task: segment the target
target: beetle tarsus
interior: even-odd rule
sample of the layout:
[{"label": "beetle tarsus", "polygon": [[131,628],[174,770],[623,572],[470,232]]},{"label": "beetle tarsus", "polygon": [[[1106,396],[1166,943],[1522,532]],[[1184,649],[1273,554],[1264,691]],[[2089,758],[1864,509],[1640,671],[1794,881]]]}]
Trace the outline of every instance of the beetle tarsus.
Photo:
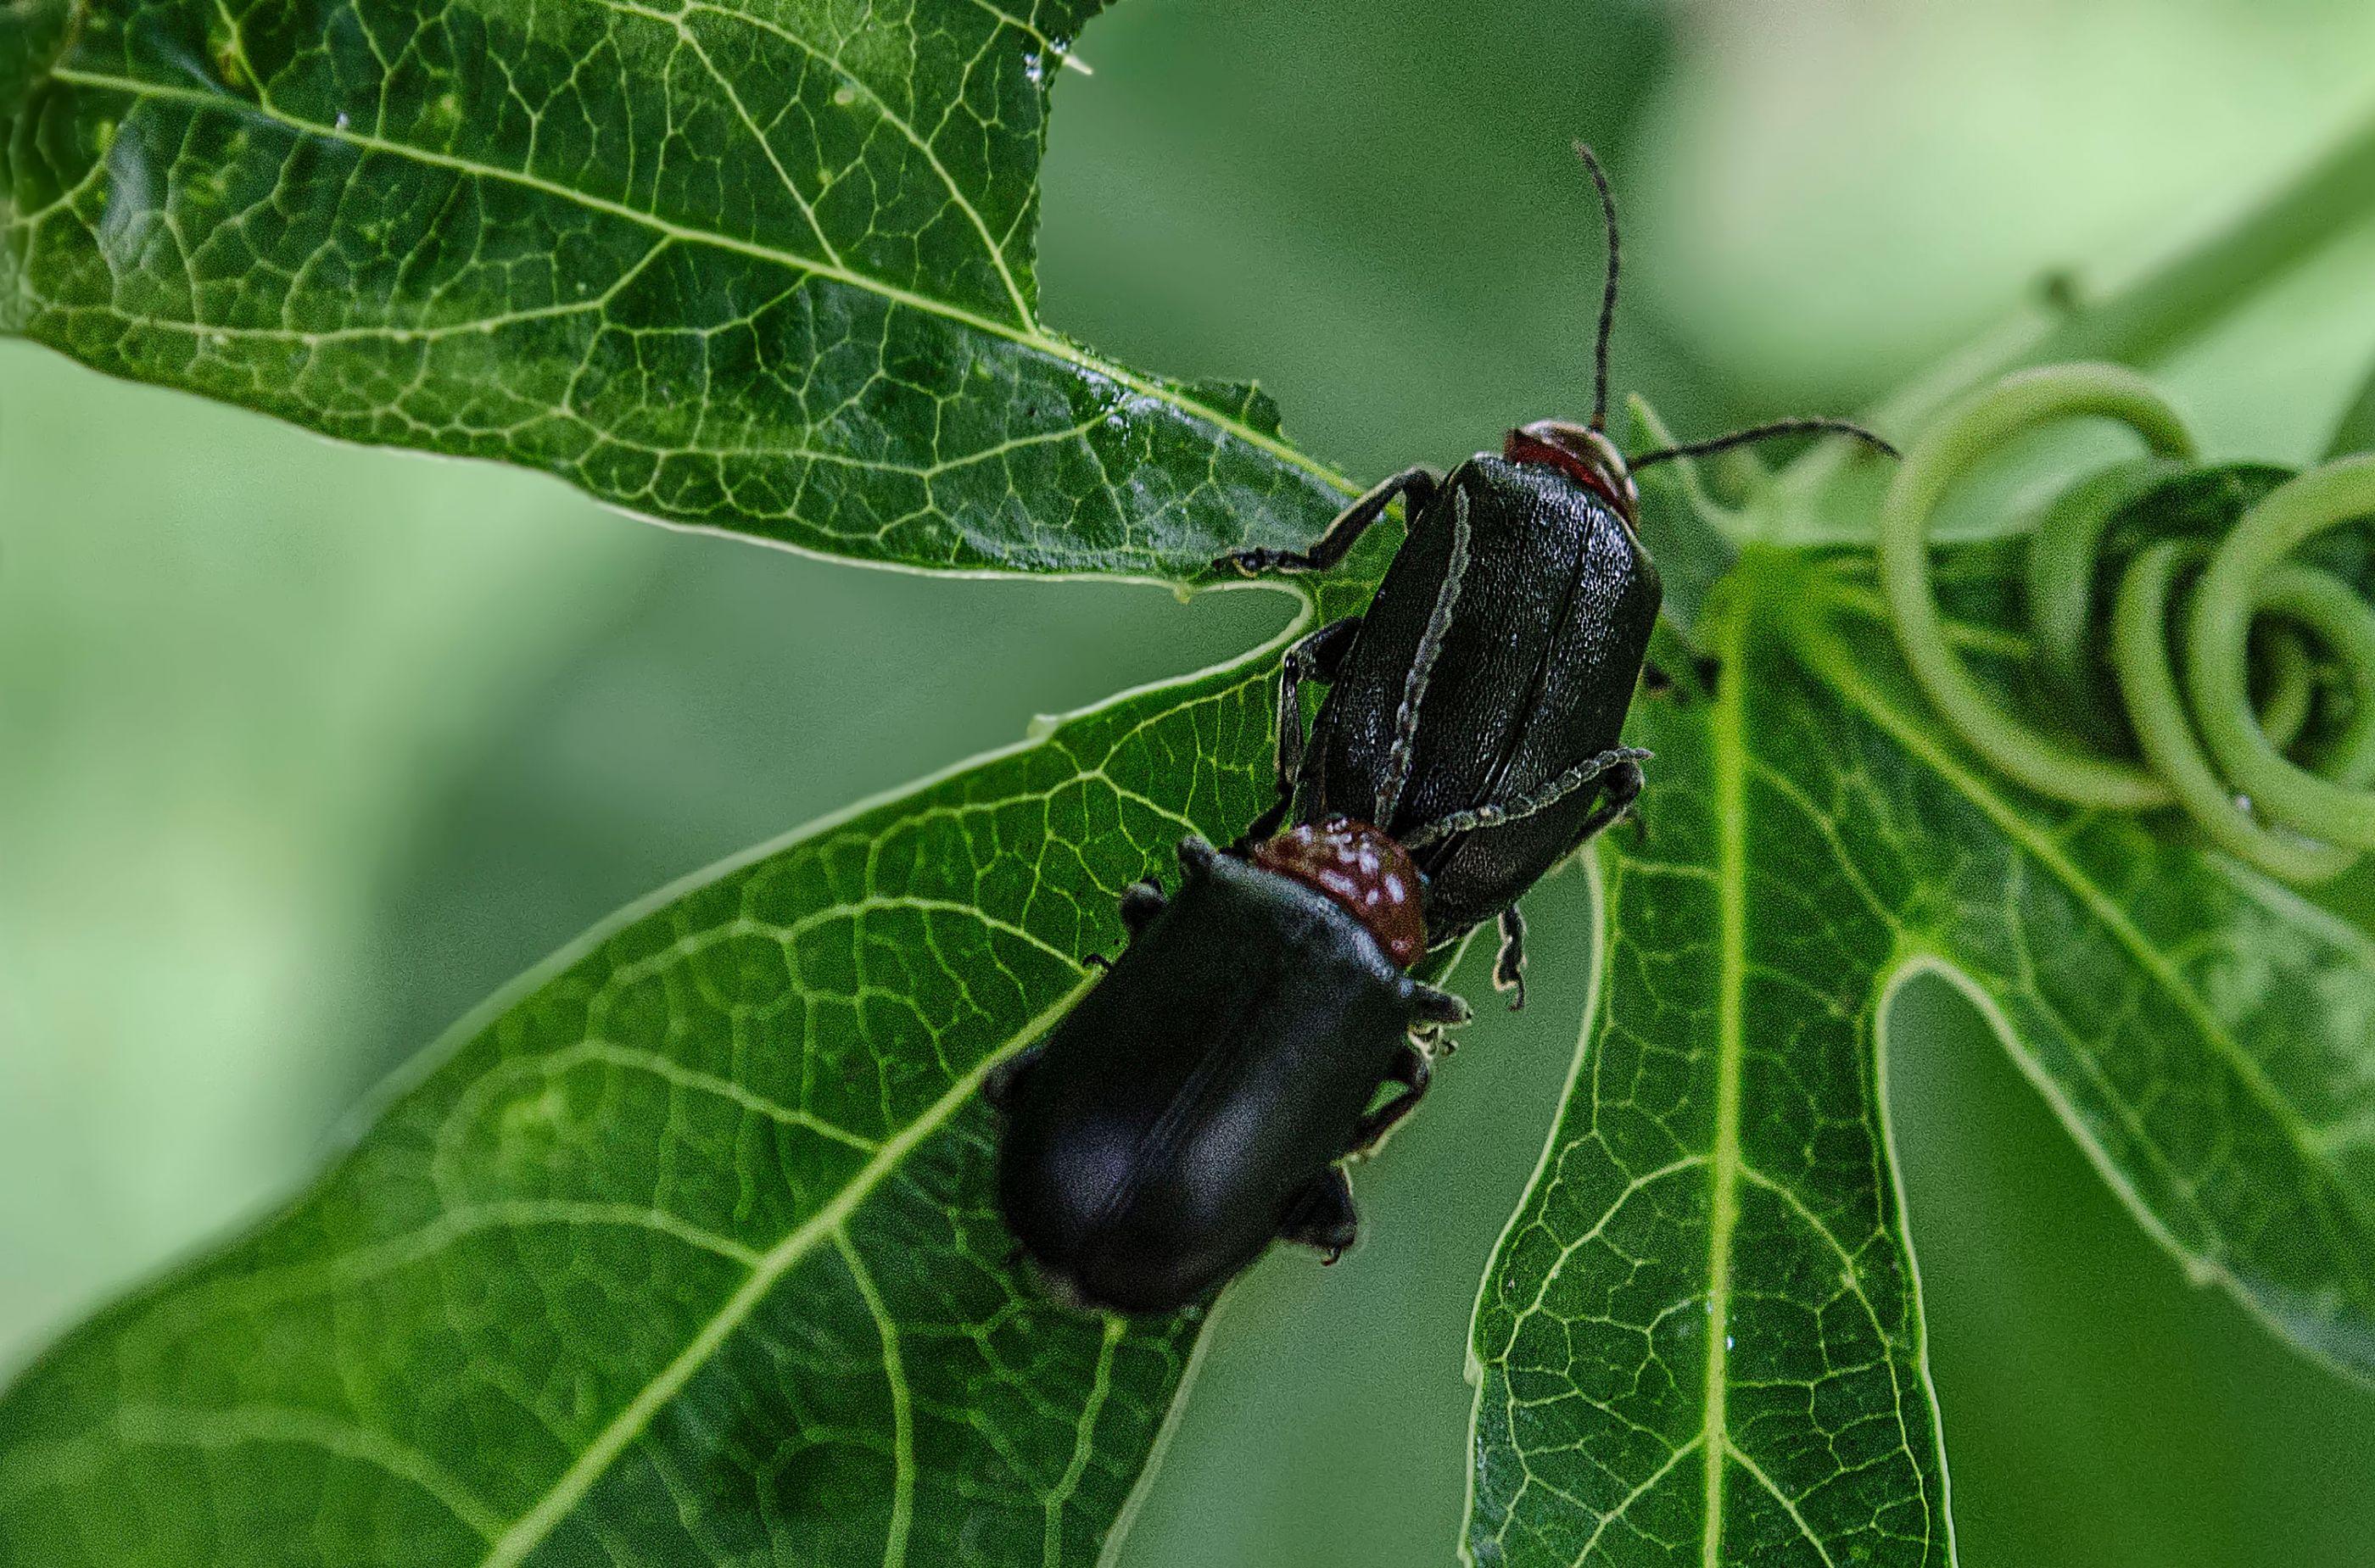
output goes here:
[{"label": "beetle tarsus", "polygon": [[1101,952],[1092,952],[1086,956],[1084,961],[1104,973],[1110,973],[1115,966],[1115,961],[1109,956]]},{"label": "beetle tarsus", "polygon": [[1500,944],[1495,960],[1492,981],[1495,990],[1510,994],[1509,1010],[1522,1010],[1526,1002],[1526,988],[1523,972],[1525,961],[1524,942],[1527,925],[1517,906],[1513,905],[1501,912],[1496,922]]},{"label": "beetle tarsus", "polygon": [[1456,1042],[1446,1033],[1444,1024],[1428,1022],[1413,1024],[1408,1031],[1406,1037],[1412,1045],[1431,1060],[1456,1054],[1458,1047]]},{"label": "beetle tarsus", "polygon": [[1458,1026],[1471,1022],[1473,1015],[1469,1004],[1458,995],[1414,981],[1412,987],[1415,1004],[1414,1016],[1424,1023],[1438,1026]]},{"label": "beetle tarsus", "polygon": [[1340,1168],[1331,1166],[1308,1182],[1291,1202],[1278,1232],[1280,1240],[1314,1248],[1328,1255],[1325,1261],[1331,1264],[1357,1241],[1358,1220],[1347,1174]]},{"label": "beetle tarsus", "polygon": [[1586,819],[1578,830],[1574,848],[1578,849],[1622,819],[1632,816],[1638,832],[1647,833],[1635,809],[1644,784],[1644,776],[1637,763],[1628,760],[1610,769],[1604,778],[1602,802]]},{"label": "beetle tarsus", "polygon": [[1305,755],[1305,737],[1300,690],[1305,681],[1331,682],[1360,630],[1361,617],[1352,616],[1329,623],[1291,646],[1282,662],[1277,694],[1276,798],[1270,807],[1254,819],[1232,847],[1238,854],[1275,834],[1291,807]]},{"label": "beetle tarsus", "polygon": [[1398,495],[1405,497],[1405,514],[1413,515],[1430,504],[1439,481],[1430,468],[1415,465],[1386,479],[1348,505],[1307,549],[1299,551],[1253,547],[1225,553],[1213,561],[1214,570],[1232,570],[1249,578],[1271,572],[1306,572],[1323,571],[1341,560],[1366,530],[1377,522]]}]

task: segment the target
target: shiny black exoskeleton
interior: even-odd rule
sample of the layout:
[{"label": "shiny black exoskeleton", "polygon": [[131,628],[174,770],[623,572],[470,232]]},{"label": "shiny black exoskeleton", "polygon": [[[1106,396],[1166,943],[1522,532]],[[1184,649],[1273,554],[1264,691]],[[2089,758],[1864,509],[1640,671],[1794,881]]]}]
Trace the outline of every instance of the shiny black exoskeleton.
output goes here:
[{"label": "shiny black exoskeleton", "polygon": [[[1596,349],[1595,408],[1589,424],[1544,419],[1508,432],[1501,454],[1478,454],[1441,479],[1422,466],[1397,474],[1353,502],[1307,551],[1240,550],[1219,563],[1247,572],[1322,570],[1338,562],[1400,497],[1410,530],[1366,612],[1324,627],[1290,650],[1282,677],[1278,713],[1280,806],[1250,831],[1341,815],[1377,824],[1409,850],[1424,878],[1424,914],[1431,940],[1441,947],[1486,919],[1498,919],[1501,944],[1494,980],[1522,1004],[1523,925],[1516,901],[1578,847],[1629,809],[1642,787],[1642,752],[1618,744],[1661,604],[1658,572],[1636,530],[1638,499],[1632,470],[1650,464],[1795,430],[1837,430],[1882,444],[1856,426],[1800,419],[1627,459],[1604,433],[1607,346],[1618,276],[1614,205],[1596,159],[1577,147],[1602,200],[1610,254]],[[1316,678],[1330,686],[1306,745],[1299,687]]]},{"label": "shiny black exoskeleton", "polygon": [[[1633,468],[1787,430],[1855,428],[1801,419],[1626,460],[1603,434],[1608,332],[1617,280],[1613,207],[1598,165],[1579,147],[1601,194],[1611,242],[1591,422],[1542,421],[1511,432],[1501,454],[1475,456],[1441,481],[1421,467],[1395,476],[1352,504],[1308,551],[1243,550],[1221,563],[1246,572],[1328,568],[1400,496],[1411,529],[1366,615],[1325,626],[1288,653],[1279,698],[1279,803],[1226,852],[1188,840],[1176,896],[1141,882],[1123,901],[1129,948],[1046,1040],[998,1068],[986,1091],[1008,1118],[998,1162],[998,1203],[1023,1255],[1052,1294],[1081,1305],[1133,1313],[1168,1312],[1206,1299],[1278,1238],[1341,1253],[1357,1225],[1341,1159],[1368,1149],[1415,1106],[1429,1082],[1431,1032],[1467,1018],[1465,1004],[1411,977],[1410,968],[1488,917],[1501,922],[1497,985],[1518,987],[1523,938],[1515,902],[1573,849],[1630,808],[1646,752],[1617,744],[1660,607],[1658,572],[1636,533]],[[1299,688],[1315,679],[1330,686],[1306,746]]]},{"label": "shiny black exoskeleton", "polygon": [[[1661,603],[1658,571],[1633,529],[1630,480],[1614,449],[1589,429],[1542,424],[1511,434],[1508,458],[1479,454],[1439,482],[1420,469],[1396,478],[1413,522],[1367,613],[1324,628],[1289,654],[1280,699],[1282,801],[1300,822],[1341,814],[1375,822],[1405,846],[1424,878],[1424,911],[1431,939],[1445,944],[1484,920],[1499,918],[1503,945],[1495,983],[1518,985],[1523,937],[1516,901],[1549,870],[1631,807],[1641,787],[1640,752],[1617,744]],[[1330,682],[1306,747],[1294,745],[1303,719],[1298,686],[1314,678]],[[1392,491],[1364,498],[1375,519]]]},{"label": "shiny black exoskeleton", "polygon": [[[1389,840],[1359,824],[1323,822],[1236,854],[1191,838],[1181,844],[1182,885],[1167,899],[1150,882],[1133,887],[1122,909],[1133,935],[1127,951],[1042,1044],[1014,1058],[990,1080],[987,1094],[1008,1118],[998,1164],[998,1199],[1010,1227],[1049,1293],[1078,1305],[1133,1313],[1164,1313],[1203,1300],[1281,1237],[1336,1253],[1353,1242],[1356,1220],[1341,1158],[1372,1148],[1424,1092],[1430,1064],[1412,1033],[1466,1020],[1466,1005],[1404,973],[1425,949],[1414,870]],[[1386,1084],[1402,1092],[1372,1109]]]}]

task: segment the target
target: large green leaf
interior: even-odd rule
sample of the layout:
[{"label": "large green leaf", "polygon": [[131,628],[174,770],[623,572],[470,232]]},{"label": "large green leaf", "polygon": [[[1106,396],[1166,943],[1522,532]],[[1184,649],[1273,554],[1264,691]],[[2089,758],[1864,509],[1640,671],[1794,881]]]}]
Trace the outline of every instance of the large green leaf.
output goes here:
[{"label": "large green leaf", "polygon": [[1032,248],[1049,92],[1070,40],[1100,0],[1041,0],[1008,10],[981,0],[702,0],[678,6],[617,0],[539,6],[464,0],[9,0],[0,10],[0,324],[107,371],[260,408],[337,436],[545,467],[631,512],[862,559],[940,567],[1192,575],[1229,545],[1300,542],[1340,503],[1328,475],[1279,441],[1274,410],[1248,387],[1186,388],[1108,364],[1038,323]]},{"label": "large green leaf", "polygon": [[52,1350],[0,1404],[0,1562],[427,1566],[526,1562],[1085,1563],[1094,1560],[1153,1445],[1195,1335],[1192,1323],[1107,1324],[1045,1303],[1014,1270],[988,1195],[992,1119],[975,1093],[986,1071],[1061,1012],[1088,981],[1087,956],[1119,946],[1118,890],[1166,863],[1184,832],[1224,836],[1269,799],[1272,654],[1117,701],[898,798],[817,826],[623,919],[469,1026],[375,1113],[357,1146],[306,1196],[250,1235],[102,1315]]},{"label": "large green leaf", "polygon": [[2375,949],[2299,901],[2122,817],[2074,817],[2022,796],[1944,737],[1896,667],[1858,590],[1801,560],[1763,551],[1725,586],[1717,695],[1638,708],[1636,739],[1657,749],[1642,843],[1609,845],[1607,988],[1540,1174],[1499,1247],[1480,1299],[1472,1345],[1480,1372],[1469,1553],[1478,1563],[1940,1564],[1953,1561],[1944,1463],[1885,1114],[1885,1030],[1889,995],[1910,973],[1944,973],[1970,994],[2138,1216],[2201,1279],[2221,1281],[2298,1344],[2361,1376],[2375,1366]]}]

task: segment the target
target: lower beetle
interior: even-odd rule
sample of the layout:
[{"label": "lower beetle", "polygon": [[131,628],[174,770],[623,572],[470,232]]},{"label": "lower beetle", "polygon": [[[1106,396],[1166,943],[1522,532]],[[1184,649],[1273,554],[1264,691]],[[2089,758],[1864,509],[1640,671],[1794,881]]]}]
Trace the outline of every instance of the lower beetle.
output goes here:
[{"label": "lower beetle", "polygon": [[[1894,455],[1894,448],[1860,427],[1833,419],[1793,419],[1626,458],[1605,433],[1608,354],[1620,255],[1613,197],[1598,159],[1580,143],[1576,148],[1599,194],[1609,251],[1596,339],[1593,413],[1588,425],[1548,419],[1508,431],[1501,454],[1478,454],[1442,478],[1422,466],[1396,474],[1353,502],[1306,551],[1247,548],[1214,564],[1244,572],[1321,571],[1337,563],[1399,496],[1410,530],[1366,612],[1321,628],[1288,653],[1278,694],[1280,805],[1248,831],[1258,838],[1288,816],[1306,823],[1341,814],[1377,825],[1410,852],[1424,881],[1424,915],[1433,941],[1447,945],[1487,918],[1499,922],[1495,983],[1522,1006],[1523,924],[1516,902],[1555,866],[1630,808],[1642,785],[1641,751],[1617,744],[1660,607],[1659,572],[1637,533],[1636,469],[1790,432],[1828,431],[1851,435]],[[1313,679],[1330,685],[1306,746],[1299,688]]]},{"label": "lower beetle", "polygon": [[[1000,1066],[985,1091],[1008,1119],[998,1161],[998,1198],[1007,1221],[1048,1293],[1076,1305],[1133,1313],[1166,1312],[1203,1300],[1281,1237],[1339,1254],[1354,1240],[1356,1220],[1341,1158],[1371,1148],[1418,1102],[1431,1068],[1412,1032],[1466,1020],[1467,1005],[1405,973],[1427,949],[1416,870],[1398,844],[1372,828],[1339,819],[1297,827],[1247,850],[1223,853],[1195,837],[1181,843],[1182,884],[1170,899],[1150,881],[1132,887],[1121,909],[1132,938],[1122,958],[1044,1043]],[[1381,1106],[1371,1103],[1388,1082],[1401,1091]]]},{"label": "lower beetle", "polygon": [[[1604,433],[1607,354],[1618,272],[1613,203],[1599,164],[1577,147],[1600,195],[1609,242],[1590,423],[1544,420],[1510,432],[1501,455],[1478,454],[1441,480],[1421,466],[1398,474],[1351,504],[1307,552],[1246,549],[1215,564],[1245,572],[1327,569],[1400,496],[1412,528],[1365,615],[1325,626],[1289,651],[1279,688],[1278,803],[1224,853],[1196,838],[1181,843],[1182,883],[1173,897],[1146,881],[1124,895],[1128,949],[1046,1041],[1000,1066],[985,1090],[1006,1116],[997,1185],[1005,1220],[1049,1294],[1078,1305],[1131,1313],[1170,1312],[1206,1299],[1280,1237],[1338,1254],[1355,1240],[1356,1218],[1341,1160],[1369,1149],[1416,1105],[1430,1081],[1430,1032],[1467,1020],[1467,1004],[1412,977],[1410,968],[1489,917],[1501,925],[1495,984],[1522,995],[1518,897],[1582,843],[1629,809],[1641,785],[1640,751],[1617,745],[1660,603],[1658,572],[1636,533],[1635,468],[1795,430],[1842,430],[1889,449],[1860,428],[1820,419],[1786,421],[1625,459]],[[1311,680],[1330,685],[1306,746],[1299,691]]]}]

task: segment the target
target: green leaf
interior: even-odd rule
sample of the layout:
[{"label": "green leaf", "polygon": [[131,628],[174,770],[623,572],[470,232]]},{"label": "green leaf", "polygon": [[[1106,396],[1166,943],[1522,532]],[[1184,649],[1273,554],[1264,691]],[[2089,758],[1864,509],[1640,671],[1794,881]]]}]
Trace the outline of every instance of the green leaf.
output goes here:
[{"label": "green leaf", "polygon": [[523,6],[481,0],[11,0],[0,8],[0,324],[104,370],[262,409],[337,437],[543,467],[629,512],[858,559],[928,566],[1194,576],[1225,547],[1303,542],[1341,503],[1341,485],[1280,440],[1274,407],[1250,387],[1184,387],[1110,365],[1038,322],[1032,251],[1049,93],[1069,42],[1099,0],[909,0],[885,6],[800,0]]},{"label": "green leaf", "polygon": [[0,1403],[0,1562],[35,1563],[447,1565],[577,1562],[1091,1563],[1155,1444],[1195,1335],[1193,1323],[1110,1324],[1046,1303],[1004,1261],[1009,1244],[989,1200],[993,1122],[975,1093],[987,1071],[1063,1010],[1089,980],[1088,955],[1119,947],[1118,890],[1167,863],[1181,834],[1227,835],[1269,800],[1275,647],[1224,670],[1119,700],[902,796],[815,826],[622,919],[464,1030],[374,1113],[360,1141],[312,1191],[244,1239],[112,1309],[53,1350]]},{"label": "green leaf", "polygon": [[[1660,618],[1673,632],[1687,642],[1696,636],[1707,595],[1737,562],[1738,549],[1724,531],[1734,520],[1707,494],[1695,459],[1684,457],[1645,469],[1635,476],[1639,500],[1637,530],[1658,565],[1663,592]],[[1676,439],[1642,397],[1627,399],[1639,450],[1676,445]]]},{"label": "green leaf", "polygon": [[2197,1279],[2220,1282],[2292,1340],[2349,1373],[2375,1373],[2375,949],[2292,896],[2121,817],[2074,817],[2025,797],[1938,733],[1854,593],[1803,559],[1751,555],[1719,609],[1723,666],[1713,701],[1640,704],[1631,737],[1658,750],[1643,805],[1646,841],[1608,844],[1606,990],[1536,1181],[1499,1246],[1479,1303],[1471,1349],[1480,1371],[1468,1552],[1479,1564],[1951,1562],[1944,1459],[1884,1108],[1887,999],[1908,975],[1944,973],[1975,999],[2121,1196]]},{"label": "green leaf", "polygon": [[1886,1161],[1872,1041],[1893,933],[1863,897],[1861,845],[1843,846],[1800,805],[1798,778],[1828,754],[1789,730],[1790,692],[1766,647],[1740,640],[1751,617],[1729,614],[1716,698],[1641,703],[1628,737],[1657,751],[1641,807],[1646,841],[1608,853],[1603,997],[1540,1172],[1496,1251],[1480,1300],[1471,1345],[1480,1371],[1468,1553],[1478,1564],[1947,1562],[1944,1486],[1908,1248]]}]

